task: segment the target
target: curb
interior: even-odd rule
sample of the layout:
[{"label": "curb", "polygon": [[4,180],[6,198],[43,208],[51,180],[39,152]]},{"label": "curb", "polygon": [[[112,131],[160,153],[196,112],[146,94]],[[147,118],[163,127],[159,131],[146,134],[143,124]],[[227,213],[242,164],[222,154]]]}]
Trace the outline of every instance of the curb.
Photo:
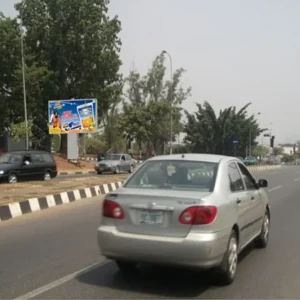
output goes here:
[{"label": "curb", "polygon": [[57,176],[58,175],[73,175],[88,174],[97,174],[96,171],[89,171],[85,172],[81,171],[76,171],[74,172],[58,172]]},{"label": "curb", "polygon": [[19,202],[13,202],[3,206],[0,206],[0,222],[8,220],[24,215],[47,209],[64,204],[71,203],[76,201],[93,197],[100,195],[104,195],[119,188],[123,184],[123,180],[118,182],[104,184],[82,189],[59,193],[59,194],[43,196],[43,197],[27,199]]},{"label": "curb", "polygon": [[280,169],[281,167],[281,165],[274,165],[276,166],[272,165],[274,166],[248,166],[247,169],[251,171],[261,171],[265,170]]},{"label": "curb", "polygon": [[[78,160],[87,161],[97,161],[97,158],[93,157],[79,157]],[[137,163],[141,163],[145,161],[142,160],[136,159],[134,159]]]}]

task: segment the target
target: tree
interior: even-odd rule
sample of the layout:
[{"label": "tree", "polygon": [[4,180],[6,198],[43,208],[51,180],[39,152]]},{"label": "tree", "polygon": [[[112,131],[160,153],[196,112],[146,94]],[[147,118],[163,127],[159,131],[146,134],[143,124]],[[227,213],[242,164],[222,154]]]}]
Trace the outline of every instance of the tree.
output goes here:
[{"label": "tree", "polygon": [[193,152],[218,154],[227,155],[234,155],[235,151],[234,147],[233,140],[238,140],[236,152],[237,156],[243,156],[248,145],[249,141],[249,134],[251,129],[251,145],[256,145],[255,139],[265,130],[260,129],[253,115],[251,116],[247,116],[247,108],[252,103],[249,103],[237,111],[235,107],[229,107],[219,112],[218,116],[212,107],[207,101],[203,105],[197,104],[198,111],[193,114],[186,112],[187,120],[185,127],[185,132],[186,134],[185,141]]},{"label": "tree", "polygon": [[173,121],[172,140],[182,130],[181,117],[181,109],[180,105],[190,96],[191,88],[184,89],[181,85],[181,78],[185,71],[181,68],[175,71],[172,80],[165,80],[165,75],[166,69],[164,65],[165,57],[163,52],[154,59],[150,69],[146,75],[142,76],[136,71],[132,71],[126,81],[127,87],[127,91],[125,95],[123,110],[124,111],[121,123],[121,129],[125,137],[130,140],[135,140],[138,144],[141,151],[142,145],[145,144],[148,152],[152,150],[159,154],[163,152],[164,144],[170,141],[170,121],[171,111]]},{"label": "tree", "polygon": [[276,156],[283,155],[284,151],[284,148],[282,147],[274,147],[273,150],[274,156]]},{"label": "tree", "polygon": [[252,150],[252,155],[255,157],[261,156],[259,157],[265,157],[269,152],[269,148],[266,147],[262,145],[258,145]]},{"label": "tree", "polygon": [[3,14],[0,13],[0,38],[1,42],[0,53],[0,63],[1,67],[0,78],[0,109],[1,113],[0,124],[0,134],[2,134],[10,128],[11,123],[17,123],[23,121],[21,118],[21,113],[23,109],[22,105],[20,105],[20,95],[16,91],[16,87],[20,85],[20,82],[17,73],[21,66],[20,37],[20,33],[18,25],[15,19],[5,18]]},{"label": "tree", "polygon": [[[122,80],[119,70],[121,63],[119,56],[121,42],[118,36],[121,29],[121,24],[117,17],[109,18],[107,14],[109,0],[90,0],[86,1],[78,0],[24,0],[16,6],[26,31],[25,39],[27,58],[27,67],[31,68],[35,67],[47,71],[48,78],[47,83],[41,90],[40,94],[35,98],[37,102],[35,115],[46,112],[49,99],[92,98],[98,98],[98,112],[99,122],[113,104],[115,100],[122,90]],[[63,135],[61,141],[61,151],[66,152],[66,136]],[[41,128],[45,128],[44,134],[48,135],[45,125],[39,124]],[[47,118],[40,122],[46,124]]]}]

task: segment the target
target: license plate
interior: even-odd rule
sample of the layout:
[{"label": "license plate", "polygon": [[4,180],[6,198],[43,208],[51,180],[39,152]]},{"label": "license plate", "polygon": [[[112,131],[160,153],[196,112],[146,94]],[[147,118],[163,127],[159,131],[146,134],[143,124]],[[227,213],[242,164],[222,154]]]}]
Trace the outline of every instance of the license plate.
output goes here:
[{"label": "license plate", "polygon": [[163,220],[163,216],[162,212],[142,212],[140,216],[140,223],[143,224],[153,225],[162,224]]}]

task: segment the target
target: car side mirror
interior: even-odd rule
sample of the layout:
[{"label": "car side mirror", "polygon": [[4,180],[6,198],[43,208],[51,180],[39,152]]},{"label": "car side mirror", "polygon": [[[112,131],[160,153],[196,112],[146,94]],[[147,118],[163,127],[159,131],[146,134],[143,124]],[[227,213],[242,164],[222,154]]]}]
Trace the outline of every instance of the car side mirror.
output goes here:
[{"label": "car side mirror", "polygon": [[264,188],[268,187],[268,181],[264,179],[259,179],[257,183],[259,188]]}]

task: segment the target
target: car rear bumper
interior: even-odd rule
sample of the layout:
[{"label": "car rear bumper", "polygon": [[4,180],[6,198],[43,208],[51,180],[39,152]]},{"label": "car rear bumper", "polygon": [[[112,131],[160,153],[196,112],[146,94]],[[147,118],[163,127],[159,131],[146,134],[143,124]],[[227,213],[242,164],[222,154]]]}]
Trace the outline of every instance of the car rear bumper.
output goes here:
[{"label": "car rear bumper", "polygon": [[115,172],[116,170],[116,166],[106,167],[101,167],[96,165],[94,168],[96,172]]},{"label": "car rear bumper", "polygon": [[98,239],[98,244],[101,254],[111,259],[121,259],[139,262],[145,262],[170,265],[175,265],[208,269],[220,264],[225,253],[230,233],[230,229],[221,231],[216,233],[190,233],[186,238],[179,238],[133,234],[118,231],[115,226],[100,226],[97,231]]}]

